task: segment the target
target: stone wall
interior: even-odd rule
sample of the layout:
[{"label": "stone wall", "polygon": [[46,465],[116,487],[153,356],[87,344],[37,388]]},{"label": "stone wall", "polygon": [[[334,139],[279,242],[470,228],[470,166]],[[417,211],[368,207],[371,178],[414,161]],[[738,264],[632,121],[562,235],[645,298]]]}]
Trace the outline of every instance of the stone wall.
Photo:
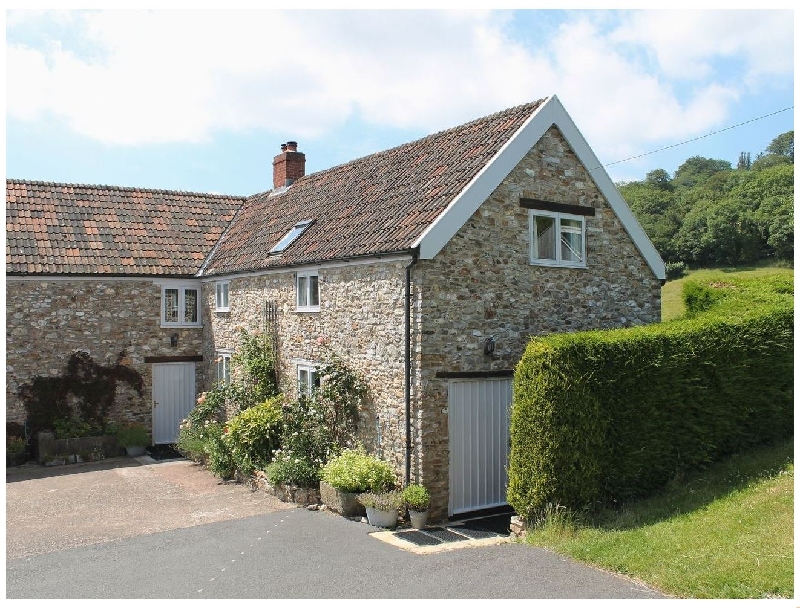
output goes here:
[{"label": "stone wall", "polygon": [[265,306],[269,301],[277,304],[279,383],[281,391],[288,396],[297,395],[297,364],[321,363],[326,349],[317,342],[320,337],[325,337],[329,348],[365,379],[369,392],[369,406],[361,414],[359,424],[360,438],[368,450],[394,463],[399,476],[403,471],[405,438],[404,404],[404,319],[405,261],[319,268],[320,312],[296,312],[294,271],[255,276],[229,277],[229,312],[214,312],[215,282],[207,281],[203,288],[206,328],[205,352],[207,388],[216,377],[215,360],[220,349],[237,350],[240,327],[252,333],[265,330]]},{"label": "stone wall", "polygon": [[[94,362],[105,367],[118,362],[139,372],[143,380],[143,391],[141,396],[124,382],[117,383],[115,402],[108,418],[115,423],[138,422],[151,429],[152,365],[144,362],[146,357],[197,355],[201,353],[202,330],[198,328],[160,328],[161,287],[150,280],[35,279],[22,280],[7,276],[6,291],[6,418],[8,422],[24,423],[27,415],[23,404],[17,393],[20,386],[30,382],[36,376],[54,378],[63,375],[70,356],[77,351],[86,351]],[[178,333],[178,347],[170,347],[170,335]],[[196,381],[198,386],[203,382],[199,374]],[[198,374],[202,373],[202,365],[197,365]]]},{"label": "stone wall", "polygon": [[[421,260],[414,269],[415,298],[419,301],[416,328],[419,344],[414,415],[421,430],[414,438],[419,480],[432,490],[432,516],[447,515],[449,461],[447,407],[448,378],[436,378],[438,372],[468,372],[512,369],[520,358],[530,337],[558,332],[621,327],[660,321],[660,281],[656,279],[603,196],[557,129],[551,128],[433,260]],[[593,207],[596,215],[586,217],[586,268],[565,268],[531,265],[529,261],[528,210],[520,207],[520,197]],[[487,337],[495,338],[495,352],[484,356],[483,346]]]}]

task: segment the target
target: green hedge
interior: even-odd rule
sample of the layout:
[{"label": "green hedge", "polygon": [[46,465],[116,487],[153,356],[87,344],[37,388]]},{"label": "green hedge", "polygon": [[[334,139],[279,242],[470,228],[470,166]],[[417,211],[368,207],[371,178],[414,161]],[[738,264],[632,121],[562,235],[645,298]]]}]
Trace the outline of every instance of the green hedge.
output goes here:
[{"label": "green hedge", "polygon": [[515,372],[511,430],[508,500],[518,513],[528,517],[552,503],[579,509],[650,494],[681,472],[705,464],[727,454],[768,441],[789,437],[793,435],[793,310],[784,284],[779,282],[753,296],[753,285],[727,282],[718,289],[731,291],[729,295],[714,294],[717,302],[709,312],[686,320],[628,329],[555,335],[531,340]]}]

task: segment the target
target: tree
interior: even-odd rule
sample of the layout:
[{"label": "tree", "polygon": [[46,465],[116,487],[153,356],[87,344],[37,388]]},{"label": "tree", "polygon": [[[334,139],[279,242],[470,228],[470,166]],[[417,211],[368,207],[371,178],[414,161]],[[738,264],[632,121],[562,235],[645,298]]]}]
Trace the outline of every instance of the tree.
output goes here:
[{"label": "tree", "polygon": [[765,151],[768,153],[788,157],[793,164],[793,131],[788,131],[774,138]]},{"label": "tree", "polygon": [[741,152],[739,158],[737,165],[737,170],[749,170],[752,164],[751,161],[751,156],[749,152]]},{"label": "tree", "polygon": [[688,159],[676,170],[675,175],[672,181],[676,187],[690,188],[705,181],[714,174],[724,171],[732,171],[731,163],[727,161],[696,156]]}]

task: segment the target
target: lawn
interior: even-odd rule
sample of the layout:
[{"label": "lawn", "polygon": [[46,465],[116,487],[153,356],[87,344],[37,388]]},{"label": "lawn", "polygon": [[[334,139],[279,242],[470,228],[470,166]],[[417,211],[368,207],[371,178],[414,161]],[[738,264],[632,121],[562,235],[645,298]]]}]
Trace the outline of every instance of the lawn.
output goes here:
[{"label": "lawn", "polygon": [[674,483],[656,496],[586,519],[563,511],[550,516],[546,522],[528,533],[527,542],[609,570],[631,576],[674,597],[691,598],[793,598],[794,562],[793,525],[793,441],[735,456]]}]

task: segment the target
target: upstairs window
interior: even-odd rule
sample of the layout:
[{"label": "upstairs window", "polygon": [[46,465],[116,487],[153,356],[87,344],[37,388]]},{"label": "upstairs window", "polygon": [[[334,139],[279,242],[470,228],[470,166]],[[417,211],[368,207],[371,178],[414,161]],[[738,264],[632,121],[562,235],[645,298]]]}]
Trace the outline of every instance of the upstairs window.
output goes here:
[{"label": "upstairs window", "polygon": [[200,326],[200,318],[199,297],[200,289],[199,285],[186,286],[178,285],[163,285],[162,290],[162,315],[161,322],[164,327]]},{"label": "upstairs window", "polygon": [[584,216],[560,213],[539,211],[531,211],[529,216],[530,248],[530,264],[576,267],[585,267],[585,220]]},{"label": "upstairs window", "polygon": [[268,252],[271,254],[281,253],[305,231],[312,222],[312,220],[305,220],[295,224],[293,228]]},{"label": "upstairs window", "polygon": [[229,281],[219,281],[214,285],[216,286],[215,307],[216,312],[229,312]]},{"label": "upstairs window", "polygon": [[298,312],[319,312],[320,308],[319,283],[319,277],[317,271],[309,272],[297,273],[296,284],[296,303]]}]

